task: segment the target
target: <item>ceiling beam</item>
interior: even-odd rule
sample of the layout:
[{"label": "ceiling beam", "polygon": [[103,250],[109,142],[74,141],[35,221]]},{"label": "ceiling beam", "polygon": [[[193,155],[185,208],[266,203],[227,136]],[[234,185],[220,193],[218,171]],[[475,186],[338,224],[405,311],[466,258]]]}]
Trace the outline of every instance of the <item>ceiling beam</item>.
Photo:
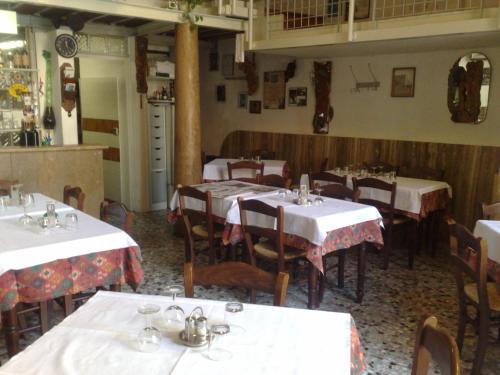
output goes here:
[{"label": "ceiling beam", "polygon": [[[87,0],[83,1],[79,0],[17,0],[16,3],[20,3],[59,8],[64,8],[79,11],[90,11],[103,14],[127,17],[132,16],[149,20],[176,23],[180,23],[184,22],[182,15],[183,11],[171,9],[163,9],[158,7],[135,5],[123,3],[119,3],[102,0]],[[199,25],[215,28],[239,31],[244,31],[244,21],[240,19],[228,18],[227,17],[204,14],[199,14],[203,16],[203,20],[199,22]],[[0,0],[0,3],[9,3],[12,1],[6,0]]]}]

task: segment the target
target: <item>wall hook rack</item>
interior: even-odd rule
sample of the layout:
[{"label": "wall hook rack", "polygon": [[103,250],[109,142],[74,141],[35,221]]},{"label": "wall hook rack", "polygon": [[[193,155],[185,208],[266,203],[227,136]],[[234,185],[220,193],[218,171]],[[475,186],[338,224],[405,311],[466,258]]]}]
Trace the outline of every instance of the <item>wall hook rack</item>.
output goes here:
[{"label": "wall hook rack", "polygon": [[380,83],[376,78],[371,68],[371,66],[368,62],[368,69],[373,79],[372,81],[368,81],[362,82],[358,81],[353,69],[352,65],[350,65],[350,69],[353,77],[355,81],[355,87],[351,89],[351,92],[355,92],[358,93],[363,89],[372,90],[376,91],[380,85]]}]

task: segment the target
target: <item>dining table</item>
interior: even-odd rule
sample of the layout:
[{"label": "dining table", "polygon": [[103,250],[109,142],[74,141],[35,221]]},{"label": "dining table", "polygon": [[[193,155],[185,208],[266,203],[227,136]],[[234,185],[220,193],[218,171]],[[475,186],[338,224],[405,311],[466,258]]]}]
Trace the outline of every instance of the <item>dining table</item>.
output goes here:
[{"label": "dining table", "polygon": [[[381,230],[382,218],[379,212],[375,207],[347,201],[323,197],[323,202],[318,205],[301,206],[294,203],[292,194],[285,194],[288,190],[233,180],[201,184],[191,186],[202,191],[212,191],[212,213],[215,221],[225,225],[223,240],[225,244],[234,244],[242,240],[241,226],[239,208],[237,201],[238,197],[245,199],[257,199],[275,207],[279,205],[284,207],[284,222],[285,242],[287,246],[305,250],[307,259],[312,263],[316,271],[312,273],[310,286],[313,291],[317,288],[318,272],[323,273],[323,257],[330,253],[351,248],[359,245],[358,260],[358,275],[356,296],[358,301],[362,301],[364,293],[365,255],[365,243],[371,243],[378,247],[383,247],[383,238]],[[195,210],[203,210],[202,202],[196,199],[186,197],[186,207]],[[175,192],[170,203],[171,213],[176,212],[179,205],[177,192]],[[312,291],[307,305],[311,308],[318,306],[317,293]],[[258,225],[274,227],[274,223],[268,222],[262,222]],[[316,196],[312,195],[310,199],[314,200]]]},{"label": "dining table", "polygon": [[[222,158],[217,158],[205,164],[203,168],[203,179],[206,181],[215,181],[228,180],[228,176],[227,163],[235,163],[241,161],[240,159]],[[258,163],[264,163],[264,175],[272,174],[276,174],[288,179],[290,171],[288,163],[283,160],[259,160]],[[233,171],[233,178],[249,177],[252,178],[256,177],[255,175],[255,171],[247,169],[237,169]]]},{"label": "dining table", "polygon": [[488,274],[491,279],[495,280],[496,283],[500,285],[500,220],[478,220],[475,225],[474,232],[474,236],[483,238],[488,243],[488,263],[487,261]]},{"label": "dining table", "polygon": [[[0,308],[2,315],[2,327],[4,331],[9,355],[13,355],[19,351],[19,328],[16,313],[16,305],[20,303],[37,303],[68,295],[72,295],[99,286],[112,286],[117,290],[121,284],[127,283],[133,288],[137,288],[143,278],[140,249],[136,242],[124,231],[44,195],[34,193],[34,204],[26,208],[27,213],[33,220],[28,224],[22,224],[19,220],[25,210],[12,200],[0,212]],[[45,215],[47,203],[54,203],[58,224],[50,228],[43,228],[40,224],[40,218]],[[77,223],[70,226],[65,223],[68,213],[77,218]]]},{"label": "dining table", "polygon": [[[243,332],[229,332],[223,345],[229,353],[224,360],[212,361],[207,345],[196,348],[185,346],[178,336],[184,325],[170,325],[164,320],[162,312],[173,303],[171,297],[99,291],[75,312],[42,336],[22,352],[13,357],[0,368],[0,374],[122,374],[243,374],[316,374],[357,375],[365,373],[366,365],[358,331],[350,313],[343,313],[251,304],[243,304],[242,318],[238,321]],[[228,323],[225,317],[225,301],[185,298],[175,298],[175,304],[181,307],[187,315],[200,305],[209,326]],[[155,352],[141,352],[138,343],[138,334],[149,323],[161,332],[161,340]],[[148,323],[138,312],[138,308],[147,304],[157,306],[159,310]]]}]

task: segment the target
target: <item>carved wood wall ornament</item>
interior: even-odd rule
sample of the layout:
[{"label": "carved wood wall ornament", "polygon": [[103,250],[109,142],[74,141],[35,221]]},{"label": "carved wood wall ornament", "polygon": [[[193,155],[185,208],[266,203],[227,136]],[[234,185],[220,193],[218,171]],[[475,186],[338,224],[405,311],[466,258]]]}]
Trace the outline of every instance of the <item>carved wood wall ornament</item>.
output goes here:
[{"label": "carved wood wall ornament", "polygon": [[313,122],[314,133],[323,134],[328,134],[329,130],[329,125],[334,113],[333,108],[330,104],[331,78],[331,70],[332,66],[331,62],[327,62],[323,63],[319,62],[314,62],[314,81],[316,102],[315,107],[315,112]]},{"label": "carved wood wall ornament", "polygon": [[248,95],[251,96],[257,92],[259,79],[258,81],[257,69],[255,61],[244,60],[245,62],[237,64],[239,69],[244,73],[246,78],[248,89]]},{"label": "carved wood wall ornament", "polygon": [[135,53],[136,75],[137,88],[136,91],[142,94],[147,94],[148,87],[147,82],[148,67],[147,60],[148,39],[144,37],[135,37],[135,46],[136,48]]}]

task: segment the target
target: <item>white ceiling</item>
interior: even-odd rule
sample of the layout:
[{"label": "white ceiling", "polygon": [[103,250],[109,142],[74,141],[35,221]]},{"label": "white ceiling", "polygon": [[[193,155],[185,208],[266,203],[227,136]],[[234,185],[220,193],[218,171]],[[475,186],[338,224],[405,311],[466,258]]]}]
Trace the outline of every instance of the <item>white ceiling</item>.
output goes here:
[{"label": "white ceiling", "polygon": [[268,54],[283,55],[292,57],[303,58],[323,58],[349,56],[354,56],[407,53],[456,49],[475,49],[489,47],[496,47],[500,46],[500,31],[493,32],[458,34],[443,36],[390,40],[369,42],[356,42],[306,47],[276,49],[272,50],[261,50],[257,52]]}]

